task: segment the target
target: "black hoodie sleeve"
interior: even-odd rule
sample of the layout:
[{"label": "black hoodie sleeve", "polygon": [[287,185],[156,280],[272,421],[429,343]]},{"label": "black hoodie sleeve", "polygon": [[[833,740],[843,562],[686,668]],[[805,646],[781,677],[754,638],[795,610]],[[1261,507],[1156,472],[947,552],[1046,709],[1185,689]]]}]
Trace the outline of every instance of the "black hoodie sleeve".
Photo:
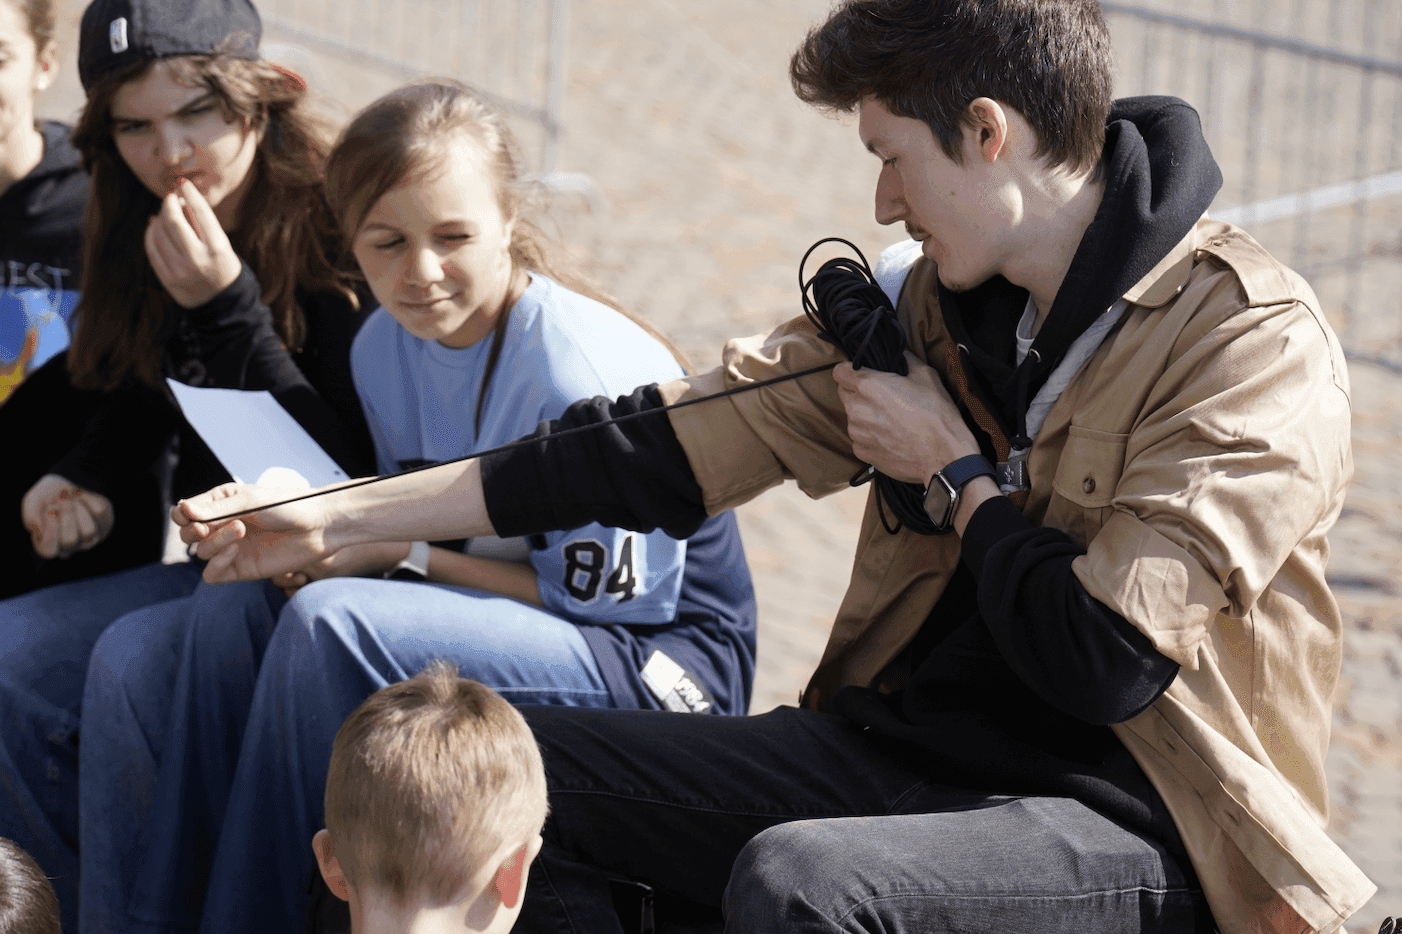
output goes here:
[{"label": "black hoodie sleeve", "polygon": [[962,545],[962,559],[978,583],[979,610],[1000,651],[1017,675],[1040,696],[1061,710],[1090,723],[1107,724],[1128,720],[1152,704],[1172,682],[1180,666],[1156,651],[1145,634],[1088,594],[1072,570],[1072,560],[1086,552],[1058,529],[1033,525],[1009,499],[1001,496],[981,504],[966,527]]},{"label": "black hoodie sleeve", "polygon": [[[1104,724],[1128,719],[1152,703],[1174,679],[1179,666],[1154,650],[1147,637],[1087,593],[1071,571],[1071,562],[1084,551],[1058,530],[1033,526],[1007,498],[999,497],[980,506],[966,528],[962,557],[977,581],[980,610],[1009,664],[1032,689],[1062,710],[1088,722]],[[668,418],[643,415],[599,429],[566,434],[569,430],[662,407],[655,384],[612,402],[602,397],[575,403],[557,420],[542,423],[534,437],[538,442],[483,457],[482,470],[485,504],[497,534],[507,537],[571,528],[594,522],[641,531],[659,528],[678,538],[691,534],[706,517],[701,491]]]},{"label": "black hoodie sleeve", "polygon": [[[268,390],[347,472],[355,477],[372,471],[369,436],[350,379],[349,346],[361,317],[342,296],[299,296],[308,324],[307,348],[293,358],[274,329],[271,311],[261,300],[261,287],[246,264],[235,282],[203,305],[187,310],[186,317],[193,340],[194,359],[172,359],[176,371],[189,362],[199,363],[200,385],[247,390]],[[108,495],[113,484],[153,463],[183,420],[173,399],[161,388],[148,387],[132,379],[108,394],[77,446],[54,466],[53,471],[90,490]],[[310,374],[298,366],[304,361]]]},{"label": "black hoodie sleeve", "polygon": [[[647,533],[659,527],[676,539],[692,536],[707,518],[702,493],[668,418],[655,383],[612,401],[602,396],[573,403],[559,419],[543,422],[533,437],[539,441],[483,457],[482,470],[485,503],[497,535],[508,537],[574,528],[593,522]],[[626,416],[635,416],[602,428],[565,432]]]}]

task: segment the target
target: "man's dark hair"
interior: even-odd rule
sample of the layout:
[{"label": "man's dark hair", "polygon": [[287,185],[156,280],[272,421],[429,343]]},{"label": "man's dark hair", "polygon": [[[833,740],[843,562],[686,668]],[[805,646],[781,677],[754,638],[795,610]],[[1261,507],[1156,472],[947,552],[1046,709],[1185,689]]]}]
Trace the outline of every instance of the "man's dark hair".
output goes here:
[{"label": "man's dark hair", "polygon": [[810,32],[791,60],[790,76],[797,95],[806,102],[825,109],[851,113],[866,97],[876,98],[894,115],[925,121],[949,158],[961,163],[961,128],[969,119],[967,105],[978,97],[989,97],[1020,112],[1039,136],[1036,153],[1050,164],[1085,170],[1097,166],[1104,143],[1104,127],[1112,97],[1112,55],[1109,35],[1098,0],[845,0],[824,23]]},{"label": "man's dark hair", "polygon": [[38,865],[26,851],[8,839],[0,837],[0,934],[60,934],[59,906],[52,886]]}]

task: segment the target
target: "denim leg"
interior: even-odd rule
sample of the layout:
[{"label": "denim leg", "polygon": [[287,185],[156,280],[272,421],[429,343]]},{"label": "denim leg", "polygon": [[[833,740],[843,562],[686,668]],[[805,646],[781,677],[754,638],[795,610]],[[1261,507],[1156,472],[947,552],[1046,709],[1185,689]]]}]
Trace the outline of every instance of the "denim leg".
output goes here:
[{"label": "denim leg", "polygon": [[697,717],[650,711],[578,711],[523,707],[544,755],[551,805],[542,853],[533,866],[517,932],[619,932],[607,879],[624,877],[700,903],[719,906],[734,858],[753,836],[770,826],[799,819],[884,813],[941,802],[949,806],[981,807],[989,797],[937,786],[910,765],[874,754],[859,728],[837,716],[785,708],[747,718]]},{"label": "denim leg", "polygon": [[1068,934],[1099,932],[1210,932],[1214,929],[1202,895],[1160,846],[1131,832],[1071,798],[1026,798],[1007,800],[986,808],[926,814],[800,821],[769,828],[748,843],[734,865],[724,902],[727,930],[755,934],[856,934],[932,934],[980,931],[1032,931]]},{"label": "denim leg", "polygon": [[262,654],[284,599],[280,591],[264,583],[201,585],[190,597],[129,614],[111,625],[95,647],[88,677],[86,737],[82,747],[81,925],[84,932],[144,931],[141,906],[150,899],[180,907],[169,912],[190,929],[196,926],[203,890]]},{"label": "denim leg", "polygon": [[316,583],[301,590],[283,611],[263,661],[208,887],[201,928],[204,932],[299,932],[305,901],[305,883],[313,863],[310,838],[322,825],[324,783],[332,741],[344,718],[375,690],[413,675],[436,658],[454,661],[462,674],[495,688],[512,701],[603,706],[613,703],[588,647],[574,624],[515,601],[463,589],[411,583],[364,580],[335,580]]},{"label": "denim leg", "polygon": [[77,930],[79,813],[78,764],[79,721],[89,657],[99,636],[112,621],[128,611],[190,593],[199,581],[199,565],[152,565],[32,592],[0,602],[0,832],[28,850],[53,880],[61,904],[64,930]]},{"label": "denim leg", "polygon": [[[734,864],[751,839],[781,825],[826,827],[829,819],[936,813],[975,828],[996,825],[1000,814],[1031,810],[1048,824],[1060,819],[1040,803],[1011,807],[1018,799],[947,787],[930,780],[918,761],[872,742],[860,728],[837,716],[787,708],[748,718],[693,717],[650,711],[575,711],[540,707],[523,709],[544,754],[551,805],[542,852],[533,867],[516,931],[528,934],[563,931],[596,934],[620,931],[607,880],[624,877],[703,904],[719,906]],[[1156,846],[1120,832],[1126,840],[1108,834],[1135,854],[1137,878],[1178,878],[1171,860]],[[732,930],[788,930],[775,920],[752,925],[748,916],[730,922]],[[1119,829],[1071,801],[1083,825]],[[970,927],[959,930],[1041,930],[1041,925]],[[749,906],[750,889],[736,887],[730,901]],[[842,879],[840,849],[825,868]],[[934,849],[939,837],[927,835],[909,845]],[[964,843],[947,848],[950,858],[962,858]],[[1064,832],[1073,839],[1085,827],[1072,824]],[[1015,836],[1003,842],[1020,849],[1025,841]],[[863,863],[881,868],[878,857]],[[847,929],[816,926],[810,931]]]}]

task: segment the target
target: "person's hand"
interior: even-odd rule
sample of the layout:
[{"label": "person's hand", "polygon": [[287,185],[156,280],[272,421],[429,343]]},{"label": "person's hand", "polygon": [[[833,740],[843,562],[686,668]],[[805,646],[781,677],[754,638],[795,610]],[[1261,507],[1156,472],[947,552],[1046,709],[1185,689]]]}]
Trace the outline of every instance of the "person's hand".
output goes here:
[{"label": "person's hand", "polygon": [[300,588],[313,581],[334,577],[367,576],[378,576],[391,569],[408,555],[410,547],[409,542],[374,542],[347,546],[324,558],[313,562],[295,571],[273,577],[273,583],[282,589],[289,598]]},{"label": "person's hand", "polygon": [[45,474],[30,489],[21,500],[21,517],[23,525],[30,533],[35,552],[45,558],[65,558],[79,551],[90,549],[105,539],[113,527],[114,517],[112,504],[106,497],[84,489],[57,474]]},{"label": "person's hand", "polygon": [[30,363],[37,352],[39,336],[37,328],[31,328],[27,333],[20,354],[12,364],[0,366],[0,405],[9,395],[27,375]]},{"label": "person's hand", "polygon": [[204,304],[233,283],[241,272],[242,264],[208,203],[195,185],[182,178],[178,182],[175,190],[165,195],[158,213],[149,218],[144,239],[145,250],[152,267],[165,289],[178,304],[187,309]]},{"label": "person's hand", "polygon": [[[268,510],[259,507],[303,494],[307,490],[266,488],[231,482],[181,502],[172,509],[172,518],[180,528],[182,541],[195,545],[195,555],[208,561],[203,576],[208,583],[217,583],[270,578],[303,568],[338,551],[346,542],[330,542],[327,531],[331,516],[318,496]],[[209,521],[214,517],[247,510],[253,511],[229,520]]]},{"label": "person's hand", "polygon": [[870,369],[854,370],[850,363],[841,363],[832,370],[848,420],[848,432],[855,456],[896,480],[925,485],[933,474],[961,456],[979,453],[978,446],[936,372],[907,351],[906,358],[911,373],[905,377]]}]

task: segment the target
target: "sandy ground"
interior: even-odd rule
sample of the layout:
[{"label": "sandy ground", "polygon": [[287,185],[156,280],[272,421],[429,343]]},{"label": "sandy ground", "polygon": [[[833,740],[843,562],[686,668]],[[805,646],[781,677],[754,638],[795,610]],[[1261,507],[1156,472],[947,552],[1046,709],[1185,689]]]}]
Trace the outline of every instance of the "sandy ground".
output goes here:
[{"label": "sandy ground", "polygon": [[[827,0],[583,0],[575,3],[570,33],[566,134],[558,169],[586,174],[597,187],[592,210],[583,198],[562,198],[556,213],[563,233],[616,296],[670,333],[699,366],[713,365],[724,338],[761,331],[798,313],[797,263],[809,244],[823,236],[844,235],[871,257],[901,235],[873,223],[871,198],[877,165],[858,142],[852,119],[831,119],[800,105],[787,86],[786,58],[807,28],[827,10]],[[1356,474],[1348,508],[1333,536],[1331,575],[1345,615],[1345,661],[1336,700],[1335,737],[1328,760],[1335,838],[1382,889],[1348,929],[1372,934],[1386,913],[1402,914],[1402,582],[1402,498],[1396,491],[1402,414],[1397,373],[1367,364],[1353,365]],[[793,701],[817,660],[847,579],[864,495],[850,492],[814,503],[789,485],[738,510],[760,601],[760,650],[753,711]],[[364,66],[294,52],[338,113],[348,113],[398,81]],[[66,74],[42,104],[47,114],[71,117],[81,99],[73,73],[70,41]],[[266,40],[286,45],[274,30]]]}]

